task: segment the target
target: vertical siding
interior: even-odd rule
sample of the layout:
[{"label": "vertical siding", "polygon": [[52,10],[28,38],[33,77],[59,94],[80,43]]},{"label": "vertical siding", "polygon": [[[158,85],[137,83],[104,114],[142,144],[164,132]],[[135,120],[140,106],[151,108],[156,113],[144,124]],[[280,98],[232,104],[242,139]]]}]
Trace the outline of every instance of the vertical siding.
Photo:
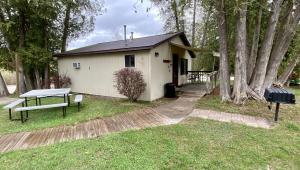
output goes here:
[{"label": "vertical siding", "polygon": [[[172,53],[176,53],[180,56],[179,57],[188,59],[188,70],[191,70],[191,67],[192,63],[191,58],[188,52],[185,50],[178,48],[170,47],[169,42],[166,42],[151,50],[150,53],[150,65],[151,70],[150,71],[151,99],[152,100],[158,99],[163,97],[164,95],[164,85],[167,83],[172,82],[172,71],[173,73],[172,65]],[[185,75],[180,75],[180,66],[179,64],[178,75],[178,84],[181,85],[187,83],[187,76]],[[182,41],[179,37],[178,37],[171,39],[171,42],[178,44],[184,45]],[[170,60],[171,62],[171,63],[164,63],[163,60]],[[155,57],[155,52],[159,52],[159,57]]]},{"label": "vertical siding", "polygon": [[[59,58],[58,62],[59,74],[65,74],[71,78],[72,84],[71,88],[73,92],[113,97],[117,97],[124,98],[124,96],[120,95],[114,86],[114,73],[122,68],[125,68],[125,54],[135,54],[135,68],[143,73],[144,78],[147,84],[146,90],[139,99],[148,101],[152,98],[150,97],[149,70],[149,51],[139,51],[141,52],[123,53],[116,53],[87,56],[69,57]],[[73,68],[73,63],[78,61],[81,65],[81,69],[77,70]]]}]

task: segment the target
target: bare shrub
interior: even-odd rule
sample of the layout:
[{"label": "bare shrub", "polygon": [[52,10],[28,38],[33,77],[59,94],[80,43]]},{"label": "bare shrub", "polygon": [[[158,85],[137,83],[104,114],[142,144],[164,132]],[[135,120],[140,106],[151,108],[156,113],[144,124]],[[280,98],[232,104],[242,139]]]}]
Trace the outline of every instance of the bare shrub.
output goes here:
[{"label": "bare shrub", "polygon": [[55,85],[55,88],[66,88],[70,87],[72,83],[70,78],[66,75],[65,74],[63,75],[54,74],[56,75],[52,76],[50,81]]},{"label": "bare shrub", "polygon": [[142,73],[131,68],[125,68],[118,71],[114,74],[115,76],[115,82],[116,82],[115,86],[119,92],[121,94],[127,97],[131,102],[135,102],[145,90],[146,86],[146,84],[143,78],[143,77]]}]

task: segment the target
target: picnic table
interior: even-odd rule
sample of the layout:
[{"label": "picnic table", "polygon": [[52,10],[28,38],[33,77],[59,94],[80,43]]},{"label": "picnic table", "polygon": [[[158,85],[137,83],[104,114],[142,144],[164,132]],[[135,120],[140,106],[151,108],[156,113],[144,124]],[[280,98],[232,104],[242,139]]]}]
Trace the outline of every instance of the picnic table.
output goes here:
[{"label": "picnic table", "polygon": [[21,95],[20,94],[20,98],[24,98],[25,100],[25,106],[28,106],[28,98],[35,98],[36,100],[36,104],[37,106],[37,101],[38,97],[49,97],[62,96],[64,98],[64,102],[65,104],[68,100],[68,103],[70,103],[70,100],[68,96],[71,90],[70,88],[63,88],[59,89],[46,89],[32,90],[28,92]]},{"label": "picnic table", "polygon": [[[5,106],[4,109],[10,110],[9,111],[9,116],[10,120],[21,120],[22,123],[27,120],[28,120],[28,111],[45,109],[56,108],[62,108],[63,110],[63,117],[67,116],[66,115],[66,107],[70,106],[70,93],[71,89],[69,88],[63,88],[61,89],[49,89],[33,90],[28,92],[21,95],[19,97],[23,99],[19,99]],[[64,101],[60,103],[42,105],[41,103],[42,102],[38,103],[38,98],[39,100],[42,98],[46,98],[48,97],[63,97]],[[81,103],[83,99],[83,95],[76,95],[75,98],[74,102],[77,103],[78,111],[80,111],[80,103]],[[15,112],[20,112],[21,119],[12,119],[12,118],[11,114],[13,108]],[[28,101],[32,99],[29,98],[35,98],[36,102],[36,106],[28,106]],[[24,119],[23,112],[26,112],[26,116]],[[16,106],[22,104],[22,107],[20,107],[16,108]]]}]

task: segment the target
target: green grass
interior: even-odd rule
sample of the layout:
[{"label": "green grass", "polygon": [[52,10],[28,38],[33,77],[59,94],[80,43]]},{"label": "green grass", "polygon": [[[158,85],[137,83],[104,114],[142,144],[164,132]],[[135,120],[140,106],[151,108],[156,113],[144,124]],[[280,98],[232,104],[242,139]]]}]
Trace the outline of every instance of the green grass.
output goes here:
[{"label": "green grass", "polygon": [[190,119],[181,124],[137,131],[132,131],[114,134],[99,138],[87,140],[81,140],[28,150],[8,153],[0,155],[0,169],[109,169],[270,169],[300,169],[300,127],[294,128],[282,125],[276,129],[270,130],[248,127],[236,124],[216,122],[212,121],[197,119]]},{"label": "green grass", "polygon": [[[139,109],[147,106],[151,106],[151,104],[146,102],[140,103],[131,103],[124,100],[112,100],[98,99],[94,97],[85,96],[82,104],[82,108],[80,112],[77,111],[77,106],[74,104],[67,108],[67,117],[63,118],[61,108],[53,109],[41,110],[33,111],[29,111],[29,120],[23,124],[19,121],[10,121],[8,117],[8,111],[0,109],[0,135],[3,134],[24,131],[28,131],[62,125],[70,125],[96,118],[103,117],[112,116],[116,114],[127,112],[131,111],[135,109]],[[42,99],[42,104],[63,102],[63,98],[48,98],[46,99]],[[13,113],[13,118],[20,118],[20,113]],[[35,100],[29,102],[29,105],[35,105]],[[70,100],[73,101],[73,99]]]},{"label": "green grass", "polygon": [[[181,123],[176,125],[112,134],[102,137],[93,139],[68,142],[32,149],[12,152],[0,154],[0,169],[231,169],[300,169],[300,124],[299,120],[300,110],[300,104],[283,106],[280,116],[280,121],[274,129],[266,129],[249,127],[237,124],[212,121],[195,118],[190,118]],[[197,102],[197,107],[203,109],[210,109],[243,114],[273,118],[273,112],[269,112],[266,105],[258,103],[253,101],[244,106],[238,106],[228,103],[221,103],[217,97],[211,96],[207,96]],[[88,99],[83,108],[83,112],[91,115],[81,119],[75,118],[72,121],[60,123],[73,123],[83,119],[100,116],[109,116],[123,111],[123,106],[129,110],[137,107],[154,106],[148,103],[135,104],[119,101],[114,101]],[[47,121],[42,121],[42,115],[38,118],[39,126],[43,126],[48,121],[66,121],[71,114],[70,112],[65,120],[61,118],[61,113],[59,110],[56,116],[47,119]],[[92,102],[97,103],[97,108],[93,107]],[[34,124],[34,120],[31,121],[26,123]],[[74,117],[76,114],[74,106],[74,113]]]},{"label": "green grass", "polygon": [[[275,104],[272,105],[272,110],[267,109],[268,103],[263,103],[252,100],[247,101],[245,105],[233,105],[232,103],[228,102],[221,102],[220,97],[218,96],[206,96],[201,99],[197,103],[196,107],[200,109],[210,110],[221,111],[231,113],[243,114],[246,115],[262,117],[272,120],[274,118],[274,114]],[[299,103],[295,105],[291,105],[281,104],[280,109],[279,117],[280,121],[296,121],[300,122],[300,105]]]}]

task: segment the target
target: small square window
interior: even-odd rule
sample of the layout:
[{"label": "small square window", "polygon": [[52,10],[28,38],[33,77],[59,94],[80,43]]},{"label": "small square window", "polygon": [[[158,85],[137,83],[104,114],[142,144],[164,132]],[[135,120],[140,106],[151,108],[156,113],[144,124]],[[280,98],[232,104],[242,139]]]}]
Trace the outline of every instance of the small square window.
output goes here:
[{"label": "small square window", "polygon": [[125,67],[135,67],[135,56],[133,55],[125,55]]}]

